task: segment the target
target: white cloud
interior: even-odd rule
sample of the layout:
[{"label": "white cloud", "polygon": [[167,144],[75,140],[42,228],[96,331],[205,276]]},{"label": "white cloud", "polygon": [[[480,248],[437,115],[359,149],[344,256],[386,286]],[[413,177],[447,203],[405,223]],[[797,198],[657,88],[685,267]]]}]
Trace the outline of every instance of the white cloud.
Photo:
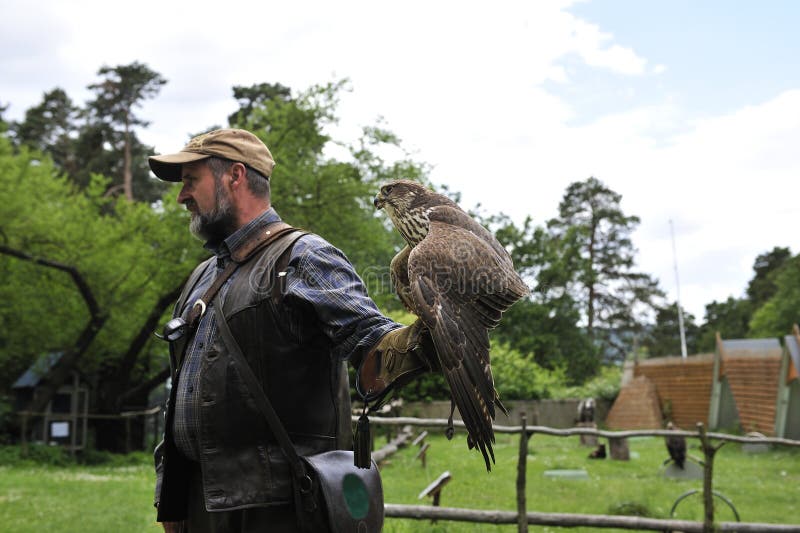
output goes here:
[{"label": "white cloud", "polygon": [[589,66],[609,69],[615,72],[628,75],[639,75],[644,74],[647,61],[635,53],[632,49],[613,42],[613,34],[602,32],[598,26],[574,18],[573,31],[574,46],[577,53]]}]

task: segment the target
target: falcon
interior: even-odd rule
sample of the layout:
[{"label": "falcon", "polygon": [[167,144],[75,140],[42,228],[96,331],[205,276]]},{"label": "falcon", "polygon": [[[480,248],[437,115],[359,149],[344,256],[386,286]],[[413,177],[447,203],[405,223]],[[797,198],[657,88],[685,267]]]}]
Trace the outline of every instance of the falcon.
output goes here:
[{"label": "falcon", "polygon": [[[683,469],[686,458],[686,453],[687,447],[685,437],[678,435],[671,435],[666,437],[665,441],[667,449],[671,458],[679,468]],[[678,431],[672,422],[667,423],[667,429],[670,430]]]},{"label": "falcon", "polygon": [[431,334],[434,347],[452,398],[448,438],[452,436],[452,411],[457,407],[468,432],[467,442],[469,449],[478,448],[483,456],[488,472],[495,460],[492,446],[495,441],[492,425],[496,406],[507,415],[507,411],[499,399],[491,373],[489,330],[497,326],[504,311],[529,293],[529,289],[514,269],[510,255],[491,233],[468,215],[452,200],[411,180],[398,180],[383,185],[374,200],[375,208],[384,210],[407,244],[391,261],[390,274],[399,297],[407,309],[421,319]]}]

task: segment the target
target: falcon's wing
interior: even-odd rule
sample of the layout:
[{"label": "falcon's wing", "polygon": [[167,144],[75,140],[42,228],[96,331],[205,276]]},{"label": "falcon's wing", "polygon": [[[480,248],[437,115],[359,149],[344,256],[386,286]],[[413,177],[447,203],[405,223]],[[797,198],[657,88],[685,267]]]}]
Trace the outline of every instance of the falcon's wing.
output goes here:
[{"label": "falcon's wing", "polygon": [[410,285],[408,269],[408,260],[411,249],[407,244],[392,260],[390,266],[390,275],[391,281],[398,296],[408,311],[413,312],[415,311],[411,294],[410,293]]},{"label": "falcon's wing", "polygon": [[678,467],[683,468],[686,457],[686,441],[684,437],[680,436],[668,436],[666,442],[668,450],[670,456],[675,462]]},{"label": "falcon's wing", "polygon": [[489,457],[494,458],[492,447],[494,440],[492,425],[496,395],[490,366],[488,330],[496,326],[505,310],[527,293],[527,289],[511,266],[509,260],[499,254],[493,245],[469,230],[436,220],[432,216],[428,234],[410,253],[408,262],[411,293],[415,311],[429,329],[451,394],[469,433],[468,442],[481,450],[489,470]]}]

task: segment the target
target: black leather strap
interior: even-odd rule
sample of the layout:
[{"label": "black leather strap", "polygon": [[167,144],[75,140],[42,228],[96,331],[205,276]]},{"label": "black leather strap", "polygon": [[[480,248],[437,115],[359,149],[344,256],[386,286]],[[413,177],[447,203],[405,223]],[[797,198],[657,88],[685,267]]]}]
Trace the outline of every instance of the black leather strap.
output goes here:
[{"label": "black leather strap", "polygon": [[194,302],[186,318],[187,330],[183,340],[183,348],[177,355],[176,366],[182,363],[186,351],[208,306],[212,302],[222,286],[235,271],[240,266],[255,256],[258,252],[285,235],[291,232],[296,232],[296,238],[290,239],[292,243],[306,233],[280,221],[267,225],[264,231],[260,231],[253,237],[242,245],[232,257],[230,262],[226,267],[214,280],[212,284],[205,292],[202,297]]}]

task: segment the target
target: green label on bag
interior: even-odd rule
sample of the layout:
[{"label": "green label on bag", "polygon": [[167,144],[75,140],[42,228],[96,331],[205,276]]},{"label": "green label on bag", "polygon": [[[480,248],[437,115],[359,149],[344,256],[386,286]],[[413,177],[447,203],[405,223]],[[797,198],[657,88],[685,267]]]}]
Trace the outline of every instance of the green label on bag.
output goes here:
[{"label": "green label on bag", "polygon": [[342,484],[342,490],[348,511],[353,518],[359,520],[367,516],[369,509],[369,495],[366,487],[362,480],[354,474],[346,474],[343,479]]}]

